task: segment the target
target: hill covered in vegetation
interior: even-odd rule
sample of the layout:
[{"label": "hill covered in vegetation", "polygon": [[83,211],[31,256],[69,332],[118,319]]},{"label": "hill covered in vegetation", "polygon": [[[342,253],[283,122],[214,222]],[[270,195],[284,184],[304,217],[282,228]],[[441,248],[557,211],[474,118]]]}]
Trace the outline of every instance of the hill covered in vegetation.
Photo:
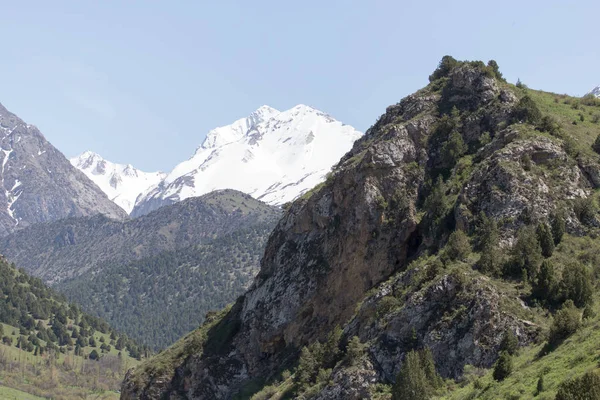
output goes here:
[{"label": "hill covered in vegetation", "polygon": [[122,387],[122,399],[186,398],[191,399],[269,399],[302,398],[320,399],[541,398],[571,399],[599,391],[596,333],[599,224],[596,189],[600,188],[600,101],[592,97],[576,98],[528,89],[521,81],[514,86],[504,80],[496,62],[460,62],[446,56],[430,77],[430,85],[392,105],[342,159],[326,182],[293,203],[270,236],[258,276],[248,291],[232,305],[207,319],[203,326],[129,373]]},{"label": "hill covered in vegetation", "polygon": [[114,329],[101,319],[82,312],[79,307],[66,301],[65,297],[44,285],[40,279],[31,277],[22,270],[18,270],[4,259],[0,257],[0,373],[3,385],[41,396],[61,399],[82,398],[95,392],[98,398],[114,398],[114,392],[118,387],[127,369],[149,354],[147,346],[142,346]]}]

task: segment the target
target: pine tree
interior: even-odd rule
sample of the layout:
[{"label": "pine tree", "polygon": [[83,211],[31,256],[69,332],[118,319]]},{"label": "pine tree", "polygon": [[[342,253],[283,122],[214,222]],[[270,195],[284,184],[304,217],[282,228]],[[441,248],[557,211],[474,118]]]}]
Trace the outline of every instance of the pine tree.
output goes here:
[{"label": "pine tree", "polygon": [[557,281],[553,264],[548,260],[544,260],[541,265],[539,274],[536,280],[532,284],[532,296],[537,299],[551,306],[556,301],[557,291]]},{"label": "pine tree", "polygon": [[528,278],[533,283],[537,277],[538,269],[542,259],[541,248],[537,239],[536,233],[534,228],[530,226],[525,226],[520,229],[517,235],[517,242],[512,250],[512,258],[510,274],[516,277],[524,269],[526,270]]},{"label": "pine tree", "polygon": [[551,221],[551,227],[554,244],[557,245],[562,241],[562,238],[566,230],[565,218],[562,212],[558,212],[552,216]]},{"label": "pine tree", "polygon": [[540,245],[543,257],[548,258],[552,256],[554,249],[554,239],[548,226],[544,223],[539,223],[537,227],[536,232],[537,238]]},{"label": "pine tree", "polygon": [[417,351],[410,351],[406,356],[399,373],[392,391],[392,400],[427,400],[431,398],[432,388],[428,382],[427,376],[421,364],[421,357]]},{"label": "pine tree", "polygon": [[431,386],[435,389],[439,388],[443,385],[443,380],[436,370],[432,352],[429,348],[425,348],[425,349],[419,352],[421,362],[421,366],[425,373],[427,380]]},{"label": "pine tree", "polygon": [[468,256],[471,251],[471,247],[470,245],[468,236],[461,230],[455,230],[450,236],[446,245],[445,254],[446,257],[451,260],[464,260]]},{"label": "pine tree", "polygon": [[498,360],[495,365],[493,373],[493,378],[497,381],[502,381],[508,377],[512,372],[513,368],[512,359],[509,353],[505,351],[501,352]]},{"label": "pine tree", "polygon": [[565,267],[563,271],[563,275],[561,283],[561,287],[562,297],[567,300],[572,300],[577,307],[583,308],[592,303],[593,290],[591,274],[586,267],[576,262],[574,262]]}]

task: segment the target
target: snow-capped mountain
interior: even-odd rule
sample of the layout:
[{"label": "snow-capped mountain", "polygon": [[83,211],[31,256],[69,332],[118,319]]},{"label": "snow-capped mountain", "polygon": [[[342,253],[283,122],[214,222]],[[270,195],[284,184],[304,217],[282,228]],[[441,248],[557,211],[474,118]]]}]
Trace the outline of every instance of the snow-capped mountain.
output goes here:
[{"label": "snow-capped mountain", "polygon": [[90,151],[86,151],[80,155],[70,159],[71,164],[75,167],[80,170],[98,186],[109,198],[128,213],[132,211],[139,195],[145,192],[152,187],[160,183],[167,175],[162,172],[144,172],[135,168],[130,164],[125,165],[113,163],[104,159],[99,155]]},{"label": "snow-capped mountain", "polygon": [[136,216],[145,214],[164,205],[171,204],[193,196],[198,196],[219,189],[235,189],[249,194],[258,199],[271,204],[282,204],[292,200],[323,181],[333,165],[347,152],[362,134],[351,126],[345,125],[322,112],[306,105],[299,105],[282,112],[267,106],[262,106],[248,117],[237,120],[233,124],[212,130],[192,157],[176,166],[162,182],[140,197],[131,215]]},{"label": "snow-capped mountain", "polygon": [[100,213],[115,219],[122,219],[126,217],[125,213],[105,196],[103,192],[83,174],[73,167],[60,151],[47,141],[42,134],[35,126],[27,124],[0,104],[0,236],[6,235],[16,230],[36,223],[47,222],[70,217],[94,215]]},{"label": "snow-capped mountain", "polygon": [[599,98],[600,98],[600,85],[599,85],[593,89],[589,94],[591,94]]}]

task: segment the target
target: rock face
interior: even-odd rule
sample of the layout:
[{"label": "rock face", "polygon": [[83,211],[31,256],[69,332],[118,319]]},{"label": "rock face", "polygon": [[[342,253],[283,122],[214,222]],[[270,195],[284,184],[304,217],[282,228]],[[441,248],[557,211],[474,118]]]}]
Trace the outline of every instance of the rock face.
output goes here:
[{"label": "rock face", "polygon": [[595,96],[596,97],[600,98],[600,85],[596,87],[588,94],[591,94]]},{"label": "rock face", "polygon": [[18,229],[37,223],[46,222],[69,217],[103,214],[110,218],[122,219],[127,216],[120,208],[110,201],[98,187],[70,164],[62,154],[48,142],[37,128],[26,123],[0,105],[0,156],[1,160],[0,175],[0,235],[4,236]]},{"label": "rock face", "polygon": [[[336,366],[316,399],[370,398],[368,387],[377,382],[393,382],[406,353],[418,345],[431,348],[439,373],[445,377],[460,377],[466,364],[487,368],[494,364],[504,332],[512,331],[523,345],[537,338],[540,328],[530,321],[526,305],[474,269],[441,270],[426,257],[444,245],[450,231],[457,227],[470,232],[480,211],[505,221],[500,234],[510,243],[517,229],[534,216],[545,217],[557,208],[556,197],[568,198],[585,197],[592,186],[574,159],[563,150],[561,140],[524,134],[529,125],[513,122],[512,114],[520,101],[509,85],[495,77],[482,63],[460,63],[431,85],[390,107],[342,159],[326,182],[293,203],[270,237],[259,274],[250,288],[215,326],[205,328],[202,344],[181,344],[185,350],[159,356],[154,362],[163,366],[169,356],[172,366],[157,369],[151,362],[128,375],[122,387],[122,399],[228,399],[245,391],[249,383],[273,378],[281,369],[294,367],[300,348],[325,339],[335,326],[342,326],[346,340],[356,335],[367,348],[361,368]],[[444,179],[444,199],[438,209],[433,208],[434,182]],[[579,222],[569,213],[568,229],[576,232]],[[567,175],[563,182],[556,179],[558,174]],[[457,160],[456,153],[468,155]],[[527,206],[532,213],[522,213]]]},{"label": "rock face", "polygon": [[204,141],[191,158],[179,164],[157,185],[149,190],[138,199],[131,215],[137,217],[165,205],[215,190],[228,188],[242,191],[257,199],[273,205],[280,205],[290,201],[324,180],[331,168],[362,134],[358,131],[309,106],[299,105],[282,112],[267,106],[261,107],[250,115],[237,121],[230,125],[217,128],[209,132]]}]

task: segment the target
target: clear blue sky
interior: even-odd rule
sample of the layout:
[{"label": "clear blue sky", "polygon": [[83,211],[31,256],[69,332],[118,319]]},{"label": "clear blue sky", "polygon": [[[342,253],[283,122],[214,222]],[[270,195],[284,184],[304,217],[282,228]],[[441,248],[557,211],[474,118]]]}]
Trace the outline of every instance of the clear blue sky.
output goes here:
[{"label": "clear blue sky", "polygon": [[600,82],[600,2],[596,1],[330,1],[199,1],[5,1],[0,7],[1,23],[0,102],[29,123],[37,125],[49,140],[69,157],[90,148],[113,161],[132,164],[146,170],[170,170],[175,164],[189,157],[211,128],[227,124],[264,104],[283,110],[299,103],[310,104],[363,131],[391,104],[423,86],[443,55],[449,54],[458,59],[495,59],[510,82],[519,78],[530,87],[581,96]]}]

